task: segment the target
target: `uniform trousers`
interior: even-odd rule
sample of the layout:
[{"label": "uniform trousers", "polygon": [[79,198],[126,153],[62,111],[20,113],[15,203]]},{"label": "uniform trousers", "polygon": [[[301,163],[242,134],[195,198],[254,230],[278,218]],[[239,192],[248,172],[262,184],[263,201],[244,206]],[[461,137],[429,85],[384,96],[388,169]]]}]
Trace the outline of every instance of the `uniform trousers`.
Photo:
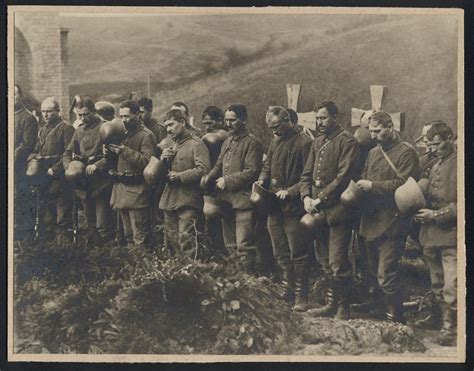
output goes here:
[{"label": "uniform trousers", "polygon": [[[331,274],[333,278],[340,279],[350,278],[352,275],[352,267],[350,262],[348,253],[352,235],[351,223],[348,221],[342,221],[331,226],[327,224],[321,227],[316,234],[315,241],[317,248],[315,249],[316,257],[322,266],[324,272]],[[330,270],[326,267],[329,266]]]},{"label": "uniform trousers", "polygon": [[106,238],[112,235],[113,227],[112,228],[113,220],[112,209],[110,205],[111,191],[109,187],[100,192],[97,196],[93,198],[88,196],[81,198],[87,227],[90,230],[96,228],[101,237]]},{"label": "uniform trousers", "polygon": [[121,219],[123,224],[124,236],[125,240],[129,243],[133,242],[136,246],[140,246],[145,244],[149,242],[150,238],[150,232],[151,222],[150,218],[151,214],[149,206],[144,208],[132,209],[120,209],[119,211]]},{"label": "uniform trousers", "polygon": [[272,244],[274,256],[278,263],[282,263],[284,265],[288,262],[308,255],[309,243],[309,239],[306,232],[300,222],[300,216],[286,215],[282,213],[275,214],[269,215],[267,221],[267,225]]},{"label": "uniform trousers", "polygon": [[237,249],[240,253],[251,253],[255,254],[256,250],[256,238],[255,234],[256,218],[256,214],[253,209],[245,210],[234,209],[232,214],[226,218],[222,218],[222,226],[224,242],[227,249],[230,251]]},{"label": "uniform trousers", "polygon": [[53,227],[57,226],[59,227],[70,228],[72,224],[72,188],[67,182],[61,182],[54,190],[54,191],[47,188],[40,190],[40,217],[46,230],[52,230]]},{"label": "uniform trousers", "polygon": [[425,260],[429,267],[431,280],[432,290],[438,302],[442,303],[443,301],[453,310],[457,310],[457,250],[455,246],[425,246],[423,249]]},{"label": "uniform trousers", "polygon": [[190,256],[194,255],[200,247],[201,237],[198,236],[202,233],[203,216],[201,211],[196,209],[184,207],[176,210],[164,210],[164,219],[165,247],[172,253],[178,253]]},{"label": "uniform trousers", "polygon": [[402,255],[405,242],[405,237],[383,235],[371,241],[365,241],[369,268],[369,273],[373,278],[377,277],[379,285],[385,293],[390,295],[399,292],[400,288],[399,262]]}]

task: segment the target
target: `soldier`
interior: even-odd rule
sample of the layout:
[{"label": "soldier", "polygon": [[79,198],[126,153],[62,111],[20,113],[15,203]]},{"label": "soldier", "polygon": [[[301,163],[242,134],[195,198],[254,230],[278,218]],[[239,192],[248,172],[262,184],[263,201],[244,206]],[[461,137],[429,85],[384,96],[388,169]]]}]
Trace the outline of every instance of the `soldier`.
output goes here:
[{"label": "soldier", "polygon": [[255,273],[256,251],[256,238],[255,234],[256,214],[250,201],[251,185],[258,179],[262,166],[263,149],[260,141],[254,136],[250,134],[247,128],[247,108],[242,104],[233,104],[225,111],[225,122],[230,134],[224,142],[218,160],[205,181],[211,182],[215,180],[218,191],[218,198],[231,204],[233,212],[227,217],[222,219],[223,234],[226,247],[230,252],[236,245],[244,269],[249,273]]},{"label": "soldier", "polygon": [[167,136],[167,132],[165,127],[161,124],[154,118],[152,117],[153,107],[153,103],[152,99],[144,97],[138,100],[138,104],[140,108],[140,119],[144,126],[153,132],[157,145]]},{"label": "soldier", "polygon": [[164,150],[160,160],[165,162],[169,170],[165,187],[159,203],[160,209],[164,210],[165,243],[170,252],[178,252],[189,256],[196,253],[196,242],[197,234],[201,229],[202,219],[203,197],[199,184],[201,177],[209,171],[210,167],[209,152],[201,139],[191,134],[186,124],[186,115],[180,109],[173,109],[167,112],[164,123],[168,134],[174,142],[173,146]]},{"label": "soldier", "polygon": [[38,128],[37,122],[35,118],[25,107],[23,103],[23,94],[19,85],[14,85],[14,121],[15,143],[14,161],[15,175],[15,239],[22,239],[33,230],[33,216],[31,212],[33,203],[25,172],[26,172],[26,165],[28,157],[33,150],[36,144]]},{"label": "soldier", "polygon": [[305,214],[300,197],[300,177],[307,159],[312,140],[298,129],[297,124],[291,121],[289,112],[282,106],[269,107],[266,117],[268,127],[272,130],[274,137],[271,142],[263,168],[258,181],[260,185],[275,193],[278,198],[281,209],[269,214],[267,221],[268,230],[270,234],[274,256],[283,272],[283,283],[285,287],[284,299],[291,303],[296,299],[294,310],[302,311],[306,309],[307,303],[308,279],[308,259],[309,237],[300,223],[300,218]]},{"label": "soldier", "polygon": [[351,215],[344,208],[340,202],[340,195],[355,176],[359,154],[359,148],[352,134],[344,129],[337,123],[338,109],[335,103],[331,101],[324,101],[316,107],[316,129],[321,135],[314,140],[301,178],[301,196],[306,212],[311,213],[315,211],[325,212],[326,224],[318,231],[317,242],[323,246],[327,246],[329,266],[331,270],[330,285],[327,295],[327,304],[320,308],[313,309],[313,313],[318,316],[334,316],[339,319],[348,319],[352,280],[352,272],[348,254],[348,249],[351,238]]},{"label": "soldier", "polygon": [[41,169],[45,171],[49,179],[45,185],[39,189],[41,203],[40,210],[43,215],[44,227],[47,236],[56,232],[56,241],[59,245],[66,239],[67,233],[71,226],[72,218],[72,187],[64,180],[64,169],[62,165],[62,155],[69,144],[74,134],[75,130],[72,125],[63,120],[60,114],[59,103],[53,98],[46,98],[41,105],[41,111],[46,124],[40,128],[38,135],[38,139],[33,156],[41,156],[43,163]]},{"label": "soldier", "polygon": [[189,120],[189,110],[187,106],[184,102],[179,101],[173,103],[170,109],[176,109],[180,110],[185,114],[186,118],[186,124],[188,129],[191,133],[192,134],[201,137],[202,133],[201,134],[200,129],[193,125]]},{"label": "soldier", "polygon": [[85,184],[78,185],[75,190],[76,194],[81,200],[84,211],[86,223],[88,231],[88,243],[94,245],[100,246],[113,238],[112,225],[112,214],[110,204],[110,199],[112,183],[112,178],[107,174],[106,161],[100,161],[103,157],[103,142],[99,135],[99,130],[103,122],[102,120],[96,113],[94,102],[90,98],[86,97],[76,104],[77,115],[81,121],[81,123],[76,130],[71,141],[63,155],[63,165],[66,170],[72,160],[78,160],[82,162],[86,165],[85,172]]},{"label": "soldier", "polygon": [[361,178],[357,184],[367,195],[370,202],[365,203],[361,210],[361,220],[359,233],[364,239],[367,251],[370,274],[378,278],[379,284],[383,290],[388,311],[387,318],[392,321],[405,323],[404,318],[402,296],[400,289],[399,262],[403,249],[408,231],[408,219],[400,215],[394,200],[394,191],[410,177],[417,178],[420,170],[417,154],[410,144],[401,141],[394,129],[390,114],[380,111],[372,114],[369,119],[369,130],[372,138],[379,144],[369,152]]},{"label": "soldier", "polygon": [[124,238],[129,245],[142,246],[150,242],[150,207],[152,203],[150,186],[146,183],[143,177],[143,171],[155,151],[156,143],[154,135],[144,128],[139,118],[139,106],[136,101],[128,100],[121,103],[119,113],[125,129],[125,137],[121,144],[106,144],[106,152],[112,153],[114,157],[106,157],[106,161],[114,161],[116,170],[110,203],[114,209],[119,210],[124,230]]},{"label": "soldier", "polygon": [[415,217],[421,224],[420,239],[425,259],[430,269],[431,283],[436,302],[431,313],[427,318],[418,321],[414,324],[419,327],[432,328],[439,328],[442,322],[442,327],[437,339],[438,343],[442,345],[456,345],[457,290],[457,230],[456,226],[457,216],[457,156],[453,141],[453,133],[447,124],[441,121],[435,121],[427,133],[429,146],[438,159],[429,174],[429,184],[427,194],[427,208],[421,209]]}]

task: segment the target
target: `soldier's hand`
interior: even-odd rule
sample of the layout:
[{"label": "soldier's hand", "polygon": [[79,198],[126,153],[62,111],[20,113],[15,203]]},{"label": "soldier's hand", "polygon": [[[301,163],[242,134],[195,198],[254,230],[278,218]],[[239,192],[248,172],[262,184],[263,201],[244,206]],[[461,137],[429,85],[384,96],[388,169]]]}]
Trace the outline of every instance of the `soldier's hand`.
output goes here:
[{"label": "soldier's hand", "polygon": [[96,165],[92,164],[93,165],[88,165],[86,168],[86,174],[90,176],[90,175],[94,174],[97,170],[98,169]]},{"label": "soldier's hand", "polygon": [[255,183],[262,187],[263,187],[264,183],[264,181],[262,180],[257,180]]},{"label": "soldier's hand", "polygon": [[305,211],[310,214],[314,212],[313,206],[313,202],[314,200],[308,196],[304,198],[303,202]]},{"label": "soldier's hand", "polygon": [[161,155],[161,158],[162,160],[167,159],[171,159],[173,158],[175,154],[172,148],[168,148],[164,149]]},{"label": "soldier's hand", "polygon": [[120,145],[110,144],[109,143],[108,148],[111,152],[116,154],[119,155],[122,153],[125,147],[124,145]]},{"label": "soldier's hand", "polygon": [[356,183],[358,187],[362,190],[366,192],[371,190],[372,188],[372,182],[368,180],[365,180],[361,179]]},{"label": "soldier's hand", "polygon": [[107,145],[103,144],[102,151],[103,149],[103,155],[107,155],[111,154],[111,152]]},{"label": "soldier's hand", "polygon": [[421,223],[427,223],[433,220],[434,220],[434,211],[430,209],[420,209],[416,215],[415,214],[415,219]]},{"label": "soldier's hand", "polygon": [[219,189],[224,190],[225,188],[225,181],[224,177],[221,177],[216,180],[216,185]]},{"label": "soldier's hand", "polygon": [[276,195],[279,199],[284,200],[288,197],[289,194],[287,190],[281,190],[277,192]]},{"label": "soldier's hand", "polygon": [[168,174],[168,178],[171,182],[175,182],[180,180],[180,178],[178,172],[172,171],[171,170]]},{"label": "soldier's hand", "polygon": [[50,168],[47,170],[47,174],[50,176],[54,176],[54,172],[52,168]]}]

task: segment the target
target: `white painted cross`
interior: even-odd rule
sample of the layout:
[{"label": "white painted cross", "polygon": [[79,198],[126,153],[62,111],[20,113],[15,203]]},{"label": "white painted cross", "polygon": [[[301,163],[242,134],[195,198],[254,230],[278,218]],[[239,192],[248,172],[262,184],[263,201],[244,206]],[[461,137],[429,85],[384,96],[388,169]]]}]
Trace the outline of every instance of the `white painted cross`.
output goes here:
[{"label": "white painted cross", "polygon": [[[384,100],[386,94],[383,94],[387,91],[387,87],[378,85],[371,85],[370,88],[371,97],[372,111],[381,111],[383,106]],[[351,108],[351,127],[362,126],[368,127],[368,123],[364,120],[360,121],[366,111],[366,110],[356,108]],[[391,117],[394,125],[394,129],[398,131],[404,131],[405,127],[405,112],[398,112],[396,113],[388,113]]]},{"label": "white painted cross", "polygon": [[288,108],[290,108],[297,112],[298,118],[298,125],[303,126],[303,131],[314,140],[314,136],[311,130],[316,130],[315,123],[315,112],[313,111],[303,113],[297,111],[298,100],[301,88],[301,85],[297,84],[292,84],[286,83],[287,90]]}]

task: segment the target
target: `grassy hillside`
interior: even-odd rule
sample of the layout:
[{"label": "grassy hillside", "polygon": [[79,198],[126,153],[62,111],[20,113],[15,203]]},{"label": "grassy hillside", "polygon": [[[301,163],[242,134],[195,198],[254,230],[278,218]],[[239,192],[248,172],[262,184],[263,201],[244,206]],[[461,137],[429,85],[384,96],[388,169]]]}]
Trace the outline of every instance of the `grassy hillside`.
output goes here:
[{"label": "grassy hillside", "polygon": [[[248,105],[251,129],[268,145],[269,138],[264,123],[265,110],[269,105],[278,104],[286,105],[286,82],[302,84],[299,106],[300,111],[310,111],[316,102],[326,99],[334,100],[340,106],[342,123],[349,123],[351,107],[370,109],[370,83],[389,86],[385,109],[391,112],[406,111],[409,138],[417,137],[423,123],[433,119],[444,119],[454,127],[457,107],[457,65],[456,22],[448,17],[380,16],[336,16],[306,15],[299,18],[280,16],[262,16],[257,20],[248,16],[232,17],[177,17],[158,23],[145,17],[140,21],[141,27],[136,28],[137,22],[128,19],[116,27],[104,21],[101,37],[91,49],[95,56],[86,59],[90,66],[72,71],[80,85],[73,86],[71,93],[84,92],[101,98],[114,93],[117,100],[131,90],[146,92],[145,71],[152,69],[152,90],[157,106],[157,115],[162,115],[173,101],[182,100],[189,104],[191,112],[198,117],[206,105],[213,104],[223,107],[237,101]],[[74,33],[71,26],[71,44],[75,44]],[[71,60],[85,60],[73,53]],[[100,60],[113,60],[101,65]]]}]

